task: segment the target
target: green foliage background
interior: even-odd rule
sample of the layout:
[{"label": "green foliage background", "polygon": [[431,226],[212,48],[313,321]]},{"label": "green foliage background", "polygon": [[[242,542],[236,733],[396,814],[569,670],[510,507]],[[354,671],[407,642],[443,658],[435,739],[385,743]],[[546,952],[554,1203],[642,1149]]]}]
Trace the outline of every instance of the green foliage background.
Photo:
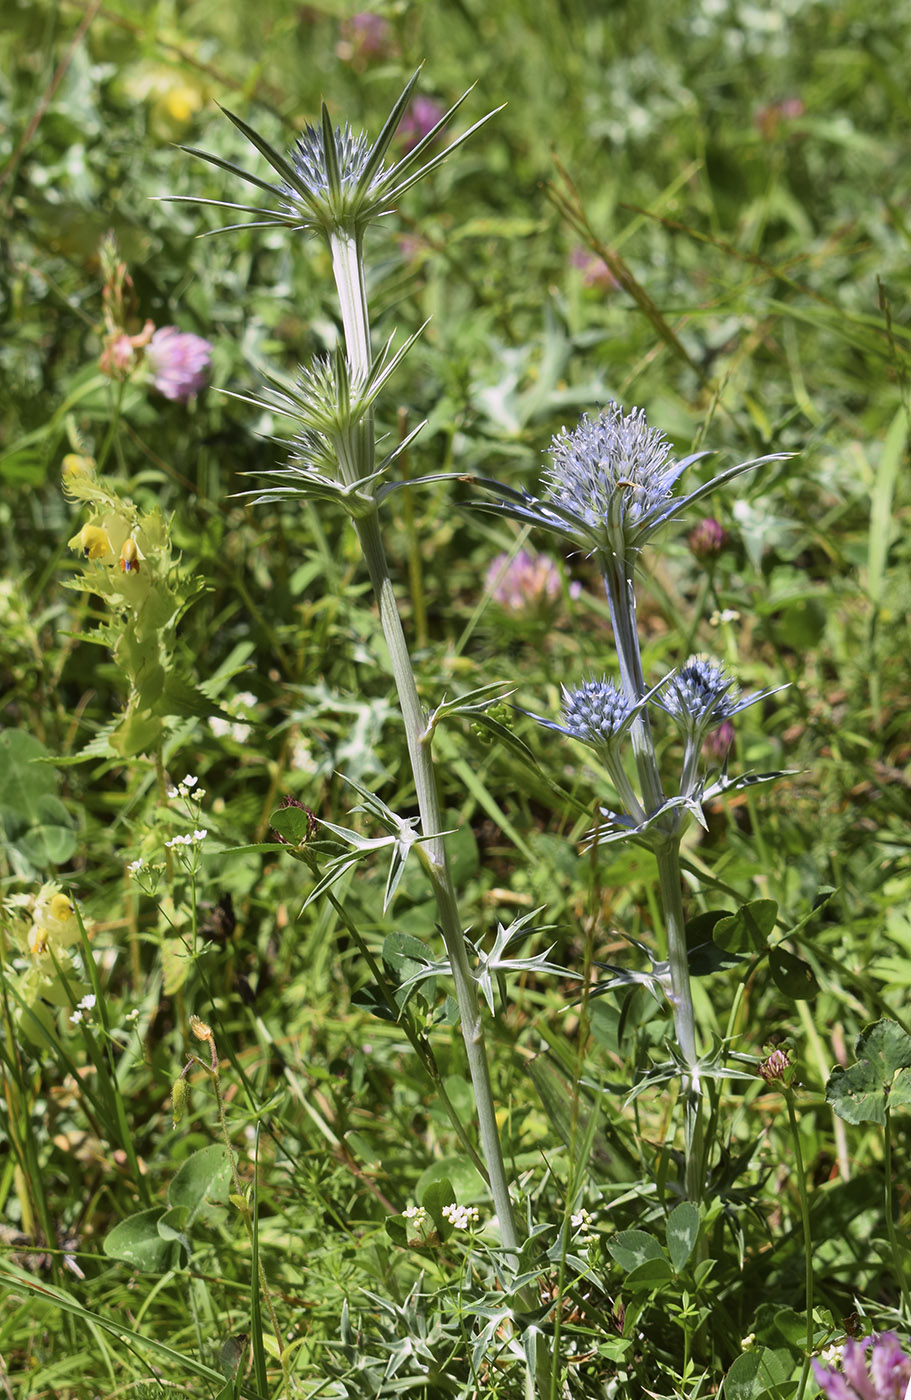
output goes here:
[{"label": "green foliage background", "polygon": [[[354,804],[340,773],[376,788],[397,811],[413,803],[373,601],[345,523],[307,509],[246,509],[244,472],[278,458],[282,424],[235,398],[333,346],[336,314],[326,251],[271,229],[219,234],[221,211],[157,196],[246,200],[249,190],[177,148],[196,145],[247,167],[253,159],[215,102],[237,111],[283,149],[326,100],[334,117],[375,133],[407,76],[422,62],[421,91],[448,105],[473,83],[463,123],[506,104],[481,133],[408,198],[369,247],[377,338],[430,323],[378,411],[391,442],[426,417],[407,471],[475,471],[533,487],[553,432],[609,399],[641,406],[683,452],[711,447],[720,464],[777,451],[797,454],[711,504],[731,540],[710,582],[678,531],[646,562],[641,612],[648,673],[656,679],[695,649],[725,658],[746,689],[791,686],[739,723],[732,768],[790,770],[783,783],[709,812],[709,832],[690,846],[692,916],[759,898],[777,903],[777,936],[813,970],[815,995],[799,1000],[761,964],[734,1000],[735,972],[699,982],[701,1022],[754,1056],[771,1034],[798,1041],[819,1288],[834,1325],[856,1309],[881,1326],[898,1316],[896,1261],[881,1249],[882,1143],[861,1125],[846,1138],[822,1098],[827,1075],[869,1020],[903,1017],[908,985],[909,575],[907,470],[911,182],[906,69],[911,13],[887,3],[502,3],[390,3],[385,52],[359,55],[344,6],[77,3],[7,5],[0,20],[0,384],[0,648],[2,876],[12,895],[59,878],[93,925],[109,1031],[140,1010],[133,1034],[87,1046],[62,1012],[52,1041],[19,1037],[6,1007],[0,1210],[8,1257],[56,1295],[10,1281],[0,1324],[6,1383],[13,1396],[131,1394],[153,1371],[215,1395],[221,1340],[251,1328],[248,1245],[225,1212],[160,1288],[100,1253],[101,1239],[130,1213],[163,1205],[178,1168],[217,1131],[202,1089],[188,1127],[172,1133],[167,1094],[185,1060],[187,1012],[210,1019],[232,1076],[235,1145],[260,1154],[260,1243],[296,1353],[302,1395],[339,1359],[343,1299],[370,1330],[379,1315],[360,1290],[403,1301],[423,1263],[438,1283],[450,1265],[391,1246],[383,1221],[417,1197],[422,1173],[446,1170],[465,1201],[477,1187],[396,1026],[368,1015],[368,969],[327,905],[300,911],[313,877],[270,851],[230,853],[264,839],[283,795],[341,822]],[[578,852],[598,788],[569,746],[516,717],[539,766],[457,724],[436,740],[463,907],[474,936],[542,904],[562,963],[578,967],[586,937],[606,962],[633,958],[614,932],[655,941],[649,858],[618,847],[597,867]],[[426,703],[497,680],[534,713],[557,714],[560,684],[612,668],[607,608],[585,560],[564,560],[561,602],[524,618],[500,610],[484,581],[492,558],[516,539],[508,526],[462,508],[469,492],[459,484],[413,493],[386,521]],[[61,461],[74,449],[105,458],[105,474],[141,508],[165,511],[193,601],[176,634],[174,670],[200,702],[171,716],[162,757],[66,763],[31,788],[20,764],[25,734],[57,760],[73,760],[120,711],[125,681],[106,651],[79,638],[99,623],[99,599],[63,587],[79,565],[65,545],[82,522],[60,491]],[[799,1218],[782,1107],[756,1082],[728,1090],[731,1131],[716,1172],[719,1235],[742,1261],[719,1281],[701,1391],[712,1394],[756,1322],[756,1292],[800,1309]],[[562,1211],[559,1100],[575,1057],[571,982],[527,978],[495,1024],[495,1073],[510,1161],[531,1174],[539,1208]],[[99,241],[112,229],[135,282],[138,319],[178,325],[213,342],[213,387],[187,407],[101,377]],[[666,1126],[660,1102],[643,1106],[636,1138],[621,1096],[612,1099],[589,1168],[589,1209],[655,1171]],[[125,879],[125,866],[186,826],[160,788],[197,773],[207,837],[199,873],[150,900]],[[666,1024],[645,995],[596,1001],[587,1073],[597,1083],[662,1043]],[[384,870],[360,870],[344,894],[372,948],[391,934],[435,939],[426,888],[409,873],[392,916],[380,915]],[[581,1304],[576,1391],[599,1396],[628,1358],[604,1339],[624,1295],[616,1260],[602,1250],[595,1322]],[[577,262],[583,221],[623,277],[589,284]],[[452,1095],[465,1104],[459,1041],[440,1023],[432,1039]],[[161,1351],[123,1350],[106,1326],[119,1308]],[[654,1364],[684,1383],[672,1335],[653,1320]],[[374,1373],[349,1362],[349,1394],[376,1393]],[[603,1223],[603,1236],[643,1222],[628,1203]],[[897,1117],[892,1152],[907,1165],[907,1121]],[[804,926],[821,887],[836,895]],[[894,1209],[908,1225],[907,1184]]]}]

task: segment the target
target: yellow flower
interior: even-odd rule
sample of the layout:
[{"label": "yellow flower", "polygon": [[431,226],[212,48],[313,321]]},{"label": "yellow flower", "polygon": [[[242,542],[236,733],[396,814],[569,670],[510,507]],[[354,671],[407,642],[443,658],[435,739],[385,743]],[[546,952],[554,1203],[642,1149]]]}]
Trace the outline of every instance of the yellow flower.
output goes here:
[{"label": "yellow flower", "polygon": [[128,573],[133,572],[138,574],[140,570],[140,554],[135,539],[129,537],[124,541],[120,553],[120,565],[122,571]]},{"label": "yellow flower", "polygon": [[86,524],[70,543],[71,547],[78,547],[82,552],[84,557],[93,561],[100,559],[112,552],[109,539],[106,531],[96,526]]},{"label": "yellow flower", "polygon": [[48,942],[48,934],[45,928],[34,925],[30,933],[29,940],[29,950],[33,955],[38,956],[46,951]]}]

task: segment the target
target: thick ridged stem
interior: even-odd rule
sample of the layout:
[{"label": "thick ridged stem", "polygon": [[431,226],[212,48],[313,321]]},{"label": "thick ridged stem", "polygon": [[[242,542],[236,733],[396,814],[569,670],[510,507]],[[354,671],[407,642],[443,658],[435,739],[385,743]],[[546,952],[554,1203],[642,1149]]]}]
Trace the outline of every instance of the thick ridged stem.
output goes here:
[{"label": "thick ridged stem", "polygon": [[[687,954],[679,852],[680,846],[679,813],[668,813],[666,828],[660,819],[654,828],[660,890],[665,919],[671,991],[670,999],[677,1044],[687,1069],[682,1086],[685,1104],[686,1186],[688,1198],[697,1203],[704,1193],[704,1174],[700,1085],[694,1011]],[[646,693],[636,618],[634,586],[631,569],[618,559],[602,560],[602,573],[612,621],[624,694],[631,704],[638,704]],[[642,709],[631,727],[631,737],[644,805],[649,814],[661,807],[665,799],[647,713]]]},{"label": "thick ridged stem", "polygon": [[[400,704],[423,832],[429,839],[421,849],[434,891],[445,947],[450,961],[477,1111],[481,1145],[504,1247],[518,1251],[519,1241],[500,1142],[476,983],[472,977],[443,836],[443,820],[427,730],[427,719],[418,695],[413,670],[390,578],[376,512],[354,521],[374,590]],[[360,241],[355,234],[336,233],[329,239],[351,373],[367,373],[371,360],[369,317]],[[363,455],[359,475],[366,476],[373,471],[374,451],[372,413],[363,418]]]}]

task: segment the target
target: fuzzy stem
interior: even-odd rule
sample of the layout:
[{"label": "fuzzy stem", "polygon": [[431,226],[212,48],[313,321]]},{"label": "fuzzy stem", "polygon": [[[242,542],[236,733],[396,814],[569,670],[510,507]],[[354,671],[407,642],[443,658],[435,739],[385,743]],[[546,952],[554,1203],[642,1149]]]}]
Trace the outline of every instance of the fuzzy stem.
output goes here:
[{"label": "fuzzy stem", "polygon": [[[496,1121],[494,1101],[476,985],[472,977],[442,832],[444,825],[426,728],[426,717],[418,696],[414,674],[395,599],[376,513],[354,521],[374,590],[400,704],[417,797],[423,834],[432,838],[422,848],[438,908],[443,938],[453,975],[462,1031],[477,1108],[480,1139],[504,1247],[517,1251],[519,1243]],[[367,375],[371,360],[369,316],[360,239],[341,230],[329,237],[350,371]],[[364,415],[358,476],[368,476],[373,469],[374,451],[372,412]]]}]

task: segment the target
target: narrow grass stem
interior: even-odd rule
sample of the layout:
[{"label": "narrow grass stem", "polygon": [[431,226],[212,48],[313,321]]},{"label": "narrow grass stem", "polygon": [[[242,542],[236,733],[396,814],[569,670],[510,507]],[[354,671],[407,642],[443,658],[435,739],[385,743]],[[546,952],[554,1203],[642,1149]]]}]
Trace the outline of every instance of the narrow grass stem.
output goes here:
[{"label": "narrow grass stem", "polygon": [[911,1296],[908,1285],[907,1270],[901,1259],[907,1247],[899,1242],[895,1228],[893,1196],[892,1143],[890,1112],[887,1105],[885,1113],[884,1138],[884,1182],[885,1198],[884,1202],[886,1230],[890,1245],[894,1270],[899,1283],[904,1311],[905,1320],[911,1319]]},{"label": "narrow grass stem", "polygon": [[814,1277],[813,1272],[813,1254],[805,1173],[793,1092],[790,1088],[784,1086],[784,1092],[794,1153],[801,1212],[805,1262],[806,1353],[797,1394],[797,1400],[803,1400],[809,1375],[814,1341],[813,1302]]}]

